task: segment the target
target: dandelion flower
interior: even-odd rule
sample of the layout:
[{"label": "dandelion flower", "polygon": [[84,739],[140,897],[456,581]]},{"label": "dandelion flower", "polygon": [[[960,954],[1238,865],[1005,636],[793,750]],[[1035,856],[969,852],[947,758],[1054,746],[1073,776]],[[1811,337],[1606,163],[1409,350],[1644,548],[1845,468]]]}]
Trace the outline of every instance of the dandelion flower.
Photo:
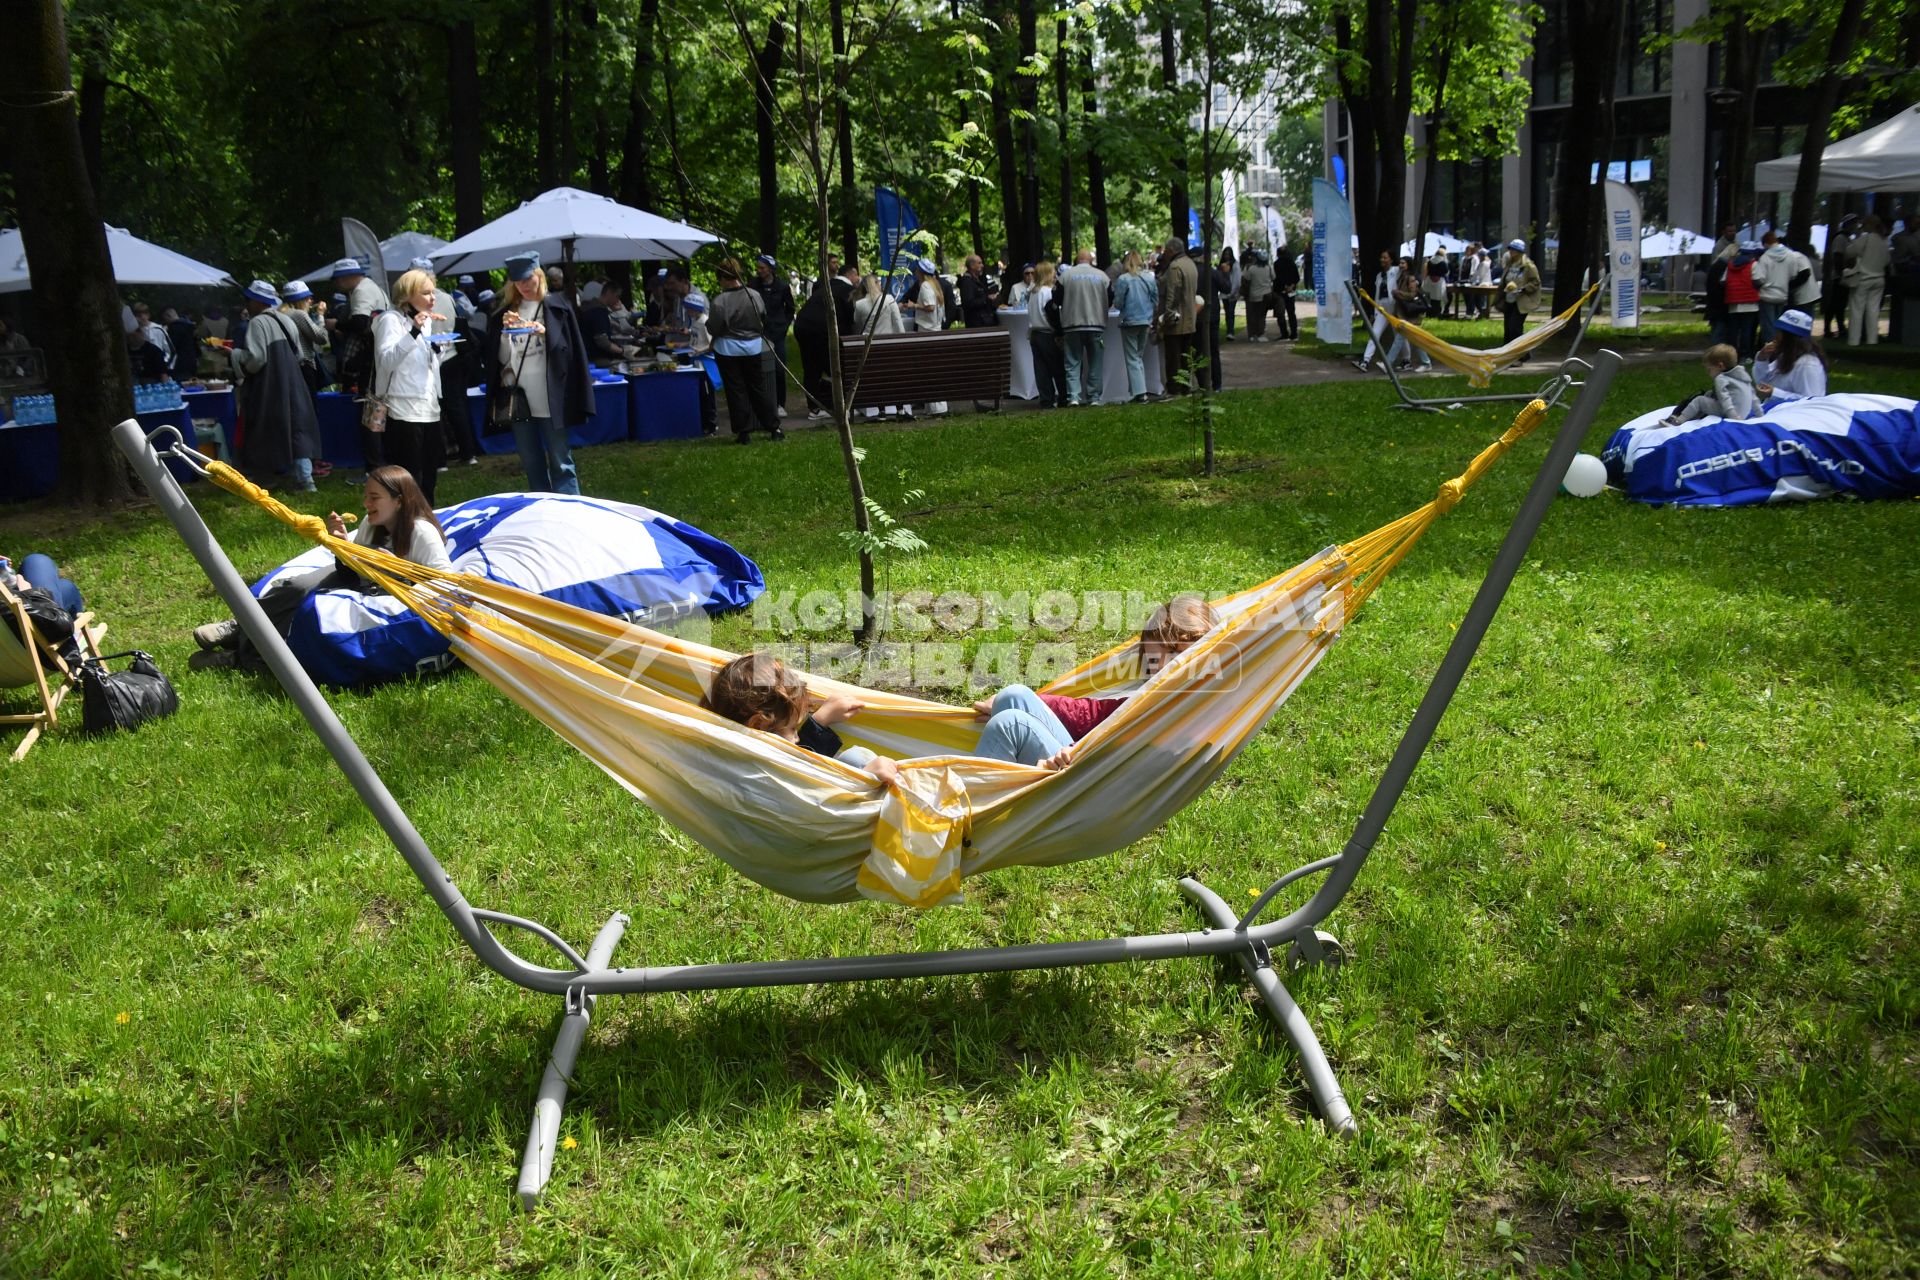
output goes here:
[{"label": "dandelion flower", "polygon": [[131,1019],[130,1012],[124,1010],[117,1013],[115,1021],[119,1025],[126,1025],[130,1023]]},{"label": "dandelion flower", "polygon": [[563,1149],[568,1150],[576,1149],[579,1145],[577,1139],[570,1135],[565,1137],[561,1145]]}]

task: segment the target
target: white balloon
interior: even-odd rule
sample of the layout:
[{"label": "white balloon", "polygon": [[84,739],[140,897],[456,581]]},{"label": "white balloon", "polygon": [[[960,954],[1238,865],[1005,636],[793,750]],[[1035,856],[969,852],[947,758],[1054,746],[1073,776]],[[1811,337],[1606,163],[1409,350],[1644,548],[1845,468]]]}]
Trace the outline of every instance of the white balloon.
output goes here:
[{"label": "white balloon", "polygon": [[1595,496],[1604,490],[1607,480],[1606,466],[1598,457],[1588,454],[1579,454],[1572,461],[1562,482],[1562,488],[1570,495],[1583,498]]}]

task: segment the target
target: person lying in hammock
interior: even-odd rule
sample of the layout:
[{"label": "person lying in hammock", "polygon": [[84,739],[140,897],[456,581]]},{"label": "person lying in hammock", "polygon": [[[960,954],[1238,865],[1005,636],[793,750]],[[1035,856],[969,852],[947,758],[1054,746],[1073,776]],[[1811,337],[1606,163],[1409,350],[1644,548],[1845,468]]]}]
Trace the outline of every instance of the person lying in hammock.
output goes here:
[{"label": "person lying in hammock", "polygon": [[[976,717],[989,721],[1008,710],[1021,710],[1035,719],[1051,736],[1058,750],[1069,749],[1122,706],[1126,698],[1097,698],[1035,693],[1024,685],[1012,685],[1000,691],[993,698],[974,702]],[[1179,595],[1156,607],[1137,639],[1141,679],[1151,678],[1168,661],[1210,632],[1219,620],[1203,596],[1191,593]]]},{"label": "person lying in hammock", "polygon": [[[382,466],[368,473],[362,501],[366,516],[351,536],[356,543],[390,550],[396,556],[431,569],[452,573],[453,569],[443,531],[428,500],[409,471],[399,466]],[[370,593],[379,591],[344,563],[276,583],[257,600],[275,627],[284,637],[303,602],[316,592],[344,588]],[[197,627],[192,634],[200,649],[190,659],[189,668],[255,666],[258,658],[236,620],[231,618]],[[348,537],[344,518],[336,511],[327,516],[328,531],[336,538]]]},{"label": "person lying in hammock", "polygon": [[[865,770],[889,786],[899,780],[899,764],[862,746],[844,747],[831,726],[853,719],[865,705],[845,696],[823,699],[809,712],[809,696],[803,679],[780,659],[765,654],[747,654],[721,667],[701,705],[706,709],[748,727],[780,736],[810,751]],[[1058,770],[1066,765],[1072,752],[1063,732],[1049,730],[1027,705],[992,714],[973,755]],[[1039,711],[1051,720],[1053,714],[1040,705]]]}]

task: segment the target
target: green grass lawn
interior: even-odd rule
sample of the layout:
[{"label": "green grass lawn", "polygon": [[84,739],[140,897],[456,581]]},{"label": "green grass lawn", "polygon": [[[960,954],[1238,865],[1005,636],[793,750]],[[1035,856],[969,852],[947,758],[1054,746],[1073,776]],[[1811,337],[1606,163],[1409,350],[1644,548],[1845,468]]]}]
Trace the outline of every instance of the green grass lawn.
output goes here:
[{"label": "green grass lawn", "polygon": [[[112,626],[111,648],[148,647],[180,685],[179,716],[98,742],[63,729],[1,775],[12,820],[0,867],[10,928],[0,955],[0,1275],[1439,1276],[1911,1276],[1920,1239],[1920,789],[1920,503],[1838,504],[1732,511],[1654,510],[1609,497],[1555,505],[1473,669],[1354,892],[1332,919],[1349,963],[1295,982],[1361,1122],[1357,1141],[1332,1138],[1312,1116],[1295,1058],[1231,964],[1203,960],[931,982],[602,1000],[579,1067],[553,1186],[536,1215],[517,1212],[513,1178],[558,1008],[491,977],[465,950],[271,682],[186,668],[190,627],[223,612],[183,547],[151,509],[90,521],[37,510],[0,517],[7,552],[52,551]],[[469,672],[331,699],[472,902],[545,921],[581,944],[612,909],[634,915],[620,959],[649,964],[1037,941],[1197,926],[1173,882],[1189,870],[1239,901],[1278,871],[1340,848],[1465,608],[1546,445],[1536,436],[1471,493],[1394,574],[1309,681],[1217,784],[1155,836],[1110,859],[973,880],[968,905],[920,916],[875,905],[797,906],[738,879]],[[906,520],[931,547],[890,567],[894,590],[1219,590],[1251,583],[1417,506],[1506,425],[1508,408],[1413,417],[1374,382],[1228,394],[1220,404],[1221,474],[1200,479],[1192,430],[1174,405],[1015,415],[862,432],[877,497],[926,490]],[[800,431],[782,445],[616,446],[579,455],[587,491],[651,504],[735,542],[780,590],[850,589],[845,490],[834,438]],[[202,485],[194,495],[243,571],[260,572],[302,548],[267,517]],[[1623,372],[1594,434],[1695,387],[1697,369]],[[446,501],[515,486],[498,461],[443,476]],[[1920,395],[1920,371],[1891,363],[1834,385]],[[729,648],[766,642],[740,615],[714,629]],[[1088,652],[1116,633],[1070,634]]]}]

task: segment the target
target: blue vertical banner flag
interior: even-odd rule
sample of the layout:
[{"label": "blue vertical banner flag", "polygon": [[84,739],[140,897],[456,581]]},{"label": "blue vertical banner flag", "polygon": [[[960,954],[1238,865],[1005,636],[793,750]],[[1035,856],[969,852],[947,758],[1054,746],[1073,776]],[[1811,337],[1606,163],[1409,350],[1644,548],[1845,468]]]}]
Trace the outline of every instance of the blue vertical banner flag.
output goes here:
[{"label": "blue vertical banner flag", "polygon": [[1187,246],[1189,250],[1197,250],[1203,248],[1203,241],[1200,216],[1197,211],[1190,207],[1189,214]]},{"label": "blue vertical banner flag", "polygon": [[906,239],[920,228],[919,220],[911,205],[890,188],[876,187],[876,209],[879,237],[879,259],[877,270],[887,278],[888,290],[897,301],[903,296],[910,280],[911,262],[925,251],[920,242]]},{"label": "blue vertical banner flag", "polygon": [[1313,181],[1312,274],[1316,306],[1316,338],[1342,348],[1351,344],[1354,320],[1351,299],[1345,287],[1352,276],[1351,244],[1353,221],[1350,205],[1339,187],[1323,177]]},{"label": "blue vertical banner flag", "polygon": [[1642,210],[1638,194],[1626,183],[1609,179],[1604,184],[1606,211],[1606,263],[1611,278],[1610,301],[1610,320],[1615,329],[1634,329],[1638,327],[1640,308],[1640,262]]}]

